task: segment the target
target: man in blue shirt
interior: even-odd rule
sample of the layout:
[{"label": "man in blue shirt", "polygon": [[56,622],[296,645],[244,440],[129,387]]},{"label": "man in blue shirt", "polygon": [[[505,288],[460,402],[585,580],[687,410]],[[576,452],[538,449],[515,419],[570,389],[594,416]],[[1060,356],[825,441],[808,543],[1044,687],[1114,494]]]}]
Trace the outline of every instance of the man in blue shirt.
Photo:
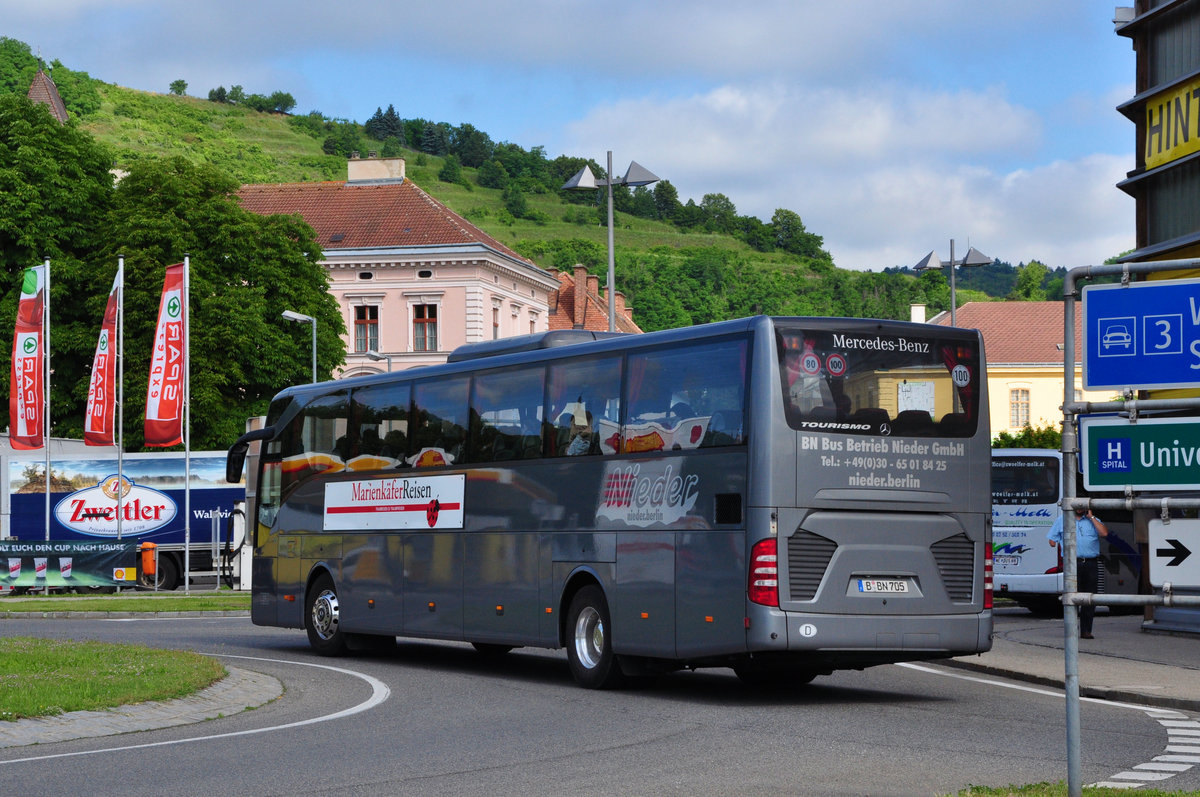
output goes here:
[{"label": "man in blue shirt", "polygon": [[[1078,589],[1079,593],[1095,593],[1098,587],[1099,571],[1099,537],[1108,537],[1108,527],[1090,511],[1076,508],[1075,512],[1076,522],[1077,571]],[[1084,639],[1094,639],[1092,631],[1095,607],[1091,605],[1086,605],[1079,608],[1080,628],[1080,637]],[[1047,535],[1050,545],[1053,549],[1062,544],[1063,530],[1063,517],[1060,513]]]}]

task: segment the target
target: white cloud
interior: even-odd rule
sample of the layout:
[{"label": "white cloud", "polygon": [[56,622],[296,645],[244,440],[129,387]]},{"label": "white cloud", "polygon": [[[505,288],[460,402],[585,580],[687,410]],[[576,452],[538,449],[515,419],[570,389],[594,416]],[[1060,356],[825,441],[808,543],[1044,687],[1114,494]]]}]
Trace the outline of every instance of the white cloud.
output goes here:
[{"label": "white cloud", "polygon": [[684,200],[719,190],[732,198],[741,213],[768,219],[779,206],[799,212],[809,230],[822,235],[840,267],[877,268],[915,262],[931,247],[969,238],[987,253],[1014,263],[1037,257],[1055,265],[1095,263],[1132,246],[1131,204],[1115,186],[1126,170],[1120,158],[1095,154],[1012,171],[1004,165],[1038,149],[1043,133],[1038,116],[1007,99],[999,88],[949,92],[882,84],[867,90],[803,89],[775,83],[762,86],[726,86],[687,98],[628,100],[597,108],[567,129],[564,151],[599,154],[611,148],[618,174],[632,158],[673,183]]}]

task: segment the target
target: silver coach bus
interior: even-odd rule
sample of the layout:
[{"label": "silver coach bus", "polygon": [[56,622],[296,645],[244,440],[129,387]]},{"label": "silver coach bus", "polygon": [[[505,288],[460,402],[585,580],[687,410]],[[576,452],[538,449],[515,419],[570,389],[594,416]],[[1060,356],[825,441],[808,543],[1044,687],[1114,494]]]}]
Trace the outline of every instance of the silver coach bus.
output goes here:
[{"label": "silver coach bus", "polygon": [[730,667],[746,682],[796,684],[839,669],[988,651],[991,631],[990,446],[983,347],[977,331],[891,321],[759,317],[633,336],[565,330],[469,345],[454,351],[448,364],[289,388],[274,398],[264,428],[243,436],[230,450],[229,475],[238,478],[250,442],[261,441],[254,506],[253,623],[306,629],[313,649],[332,656],[360,643],[404,636],[466,641],[491,654],[521,646],[566,647],[571,674],[585,688],[615,687],[627,679],[681,668]]}]

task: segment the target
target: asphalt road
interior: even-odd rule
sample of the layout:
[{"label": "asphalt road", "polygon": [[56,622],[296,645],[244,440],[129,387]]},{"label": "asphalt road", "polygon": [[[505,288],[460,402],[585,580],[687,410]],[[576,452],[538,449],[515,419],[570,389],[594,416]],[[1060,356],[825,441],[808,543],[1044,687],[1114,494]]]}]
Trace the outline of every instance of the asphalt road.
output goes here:
[{"label": "asphalt road", "polygon": [[[0,778],[27,794],[158,795],[169,792],[203,795],[348,795],[663,794],[948,794],[973,784],[997,786],[1066,779],[1063,698],[1049,690],[932,666],[888,666],[835,674],[789,694],[747,692],[728,669],[673,674],[648,688],[617,692],[582,691],[571,682],[562,652],[521,650],[492,661],[463,644],[401,641],[394,652],[338,659],[312,656],[302,631],[256,628],[245,617],[131,620],[4,620],[0,634],[134,642],[226,656],[230,664],[271,674],[286,685],[280,700],[239,715],[173,729],[0,750]],[[1136,707],[1085,702],[1082,707],[1084,783],[1099,781],[1164,753],[1168,733],[1154,715]],[[1200,773],[1189,772],[1171,779],[1171,789],[1200,789]]]}]

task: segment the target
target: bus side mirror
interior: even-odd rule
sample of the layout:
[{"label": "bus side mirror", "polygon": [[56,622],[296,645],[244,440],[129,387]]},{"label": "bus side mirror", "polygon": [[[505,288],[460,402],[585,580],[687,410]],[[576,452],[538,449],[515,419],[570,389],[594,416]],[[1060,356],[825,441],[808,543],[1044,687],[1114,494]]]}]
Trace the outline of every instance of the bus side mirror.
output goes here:
[{"label": "bus side mirror", "polygon": [[230,448],[227,456],[226,475],[226,481],[230,483],[236,483],[240,481],[247,451],[251,442],[258,440],[268,439],[274,436],[274,427],[266,427],[243,434]]}]

